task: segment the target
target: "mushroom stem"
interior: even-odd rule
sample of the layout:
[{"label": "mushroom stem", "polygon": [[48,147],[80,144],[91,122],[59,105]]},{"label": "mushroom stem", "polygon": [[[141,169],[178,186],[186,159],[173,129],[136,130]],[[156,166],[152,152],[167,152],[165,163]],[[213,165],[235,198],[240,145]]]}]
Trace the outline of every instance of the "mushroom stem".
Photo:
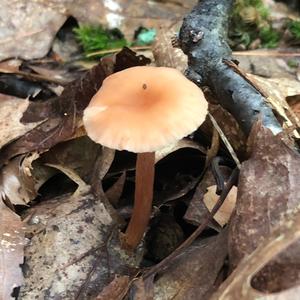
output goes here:
[{"label": "mushroom stem", "polygon": [[138,245],[142,239],[150,219],[151,213],[152,204],[153,196],[154,174],[155,170],[154,168],[155,162],[155,152],[149,152],[145,153],[137,153],[136,170],[135,191],[135,195],[133,211],[130,221],[125,233],[124,238],[125,247],[128,249],[135,249]]}]

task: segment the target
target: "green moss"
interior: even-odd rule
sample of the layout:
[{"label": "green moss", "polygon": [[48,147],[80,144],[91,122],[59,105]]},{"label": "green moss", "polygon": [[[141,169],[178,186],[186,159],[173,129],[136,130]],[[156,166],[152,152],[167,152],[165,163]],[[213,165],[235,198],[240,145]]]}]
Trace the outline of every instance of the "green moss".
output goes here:
[{"label": "green moss", "polygon": [[288,22],[288,28],[291,33],[296,40],[300,40],[300,20],[292,20]]},{"label": "green moss", "polygon": [[230,37],[233,41],[233,45],[238,45],[242,44],[247,48],[251,43],[253,41],[259,37],[261,41],[261,46],[268,48],[273,48],[277,46],[280,39],[280,35],[277,31],[272,28],[271,22],[269,19],[269,12],[268,8],[264,5],[262,0],[236,0],[232,16],[232,23],[230,33]]},{"label": "green moss", "polygon": [[[242,21],[242,23],[250,23],[259,25],[260,22],[263,21],[267,20],[269,16],[269,11],[267,7],[263,4],[262,0],[235,0],[235,3],[233,11],[233,18],[237,18],[238,20],[236,21]],[[249,19],[251,20],[246,20],[242,18],[245,14],[252,18]]]},{"label": "green moss", "polygon": [[119,48],[123,47],[128,45],[128,43],[121,32],[117,29],[113,29],[111,30],[105,29],[101,26],[93,26],[87,25],[89,26],[81,26],[74,29],[75,34],[78,41],[82,46],[86,55],[95,51],[112,49]]},{"label": "green moss", "polygon": [[261,40],[262,44],[263,47],[268,48],[275,48],[277,47],[280,40],[280,34],[276,31],[270,26],[268,26],[260,28],[259,32],[259,36]]}]

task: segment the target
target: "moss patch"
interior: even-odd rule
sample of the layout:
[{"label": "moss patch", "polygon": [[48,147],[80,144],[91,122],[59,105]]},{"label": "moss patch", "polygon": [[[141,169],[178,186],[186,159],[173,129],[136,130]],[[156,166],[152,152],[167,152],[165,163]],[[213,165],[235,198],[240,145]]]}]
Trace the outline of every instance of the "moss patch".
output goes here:
[{"label": "moss patch", "polygon": [[85,54],[89,54],[96,51],[103,50],[113,49],[117,48],[121,48],[124,46],[128,46],[128,43],[121,32],[117,29],[113,29],[111,30],[105,29],[101,26],[81,26],[74,29],[75,34],[78,41],[83,48]]}]

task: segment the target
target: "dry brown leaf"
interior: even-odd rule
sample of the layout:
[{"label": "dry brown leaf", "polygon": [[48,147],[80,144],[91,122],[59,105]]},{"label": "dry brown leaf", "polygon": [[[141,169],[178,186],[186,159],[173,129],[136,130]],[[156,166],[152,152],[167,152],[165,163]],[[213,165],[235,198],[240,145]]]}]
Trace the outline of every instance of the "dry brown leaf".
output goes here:
[{"label": "dry brown leaf", "polygon": [[[238,187],[238,191],[236,209],[230,227],[230,232],[229,236],[230,248],[229,252],[231,265],[235,267],[242,258],[248,255],[270,234],[274,227],[281,223],[284,217],[294,210],[299,208],[300,198],[299,170],[300,168],[300,155],[295,151],[284,144],[278,136],[274,136],[269,130],[257,123],[253,129],[249,139],[252,153],[250,159],[242,164]],[[282,257],[280,256],[274,263],[257,278],[256,287],[264,290],[273,291],[275,289],[289,287],[292,276],[300,281],[300,271],[297,264],[300,260],[299,243]]]},{"label": "dry brown leaf", "polygon": [[153,283],[153,279],[154,278],[150,277],[145,280],[141,277],[135,280],[134,279],[130,292],[130,298],[132,298],[134,300],[153,300],[153,287],[154,287]]},{"label": "dry brown leaf", "polygon": [[42,57],[46,55],[50,48],[53,38],[58,30],[66,20],[66,16],[48,7],[34,1],[28,1],[20,0],[18,1],[2,0],[1,4],[0,19],[1,20],[0,27],[5,29],[1,31],[0,54],[0,60],[12,57],[20,57],[26,59],[30,59]]},{"label": "dry brown leaf", "polygon": [[66,166],[72,169],[84,180],[88,181],[91,175],[91,171],[93,168],[98,155],[102,153],[101,146],[95,143],[86,136],[82,136],[77,138],[57,144],[48,151],[42,154],[39,159],[34,165],[33,173],[35,177],[38,177],[41,171],[42,166],[45,164],[50,164]]},{"label": "dry brown leaf", "polygon": [[0,62],[0,72],[3,73],[11,73],[18,72],[20,67],[22,63],[22,60],[18,59],[10,59],[8,60],[7,60]]},{"label": "dry brown leaf", "polygon": [[[58,168],[56,170],[47,166],[56,165],[70,169],[74,171],[81,177],[87,180],[90,180],[90,171],[93,167],[97,156],[101,153],[100,146],[91,141],[88,137],[84,136],[57,145],[53,147],[48,151],[40,155],[35,152],[25,155],[18,156],[9,161],[0,171],[0,193],[3,199],[8,199],[13,205],[26,205],[38,195],[39,188],[50,178],[60,171],[64,172]],[[106,164],[101,171],[105,173],[110,166],[112,160],[114,155],[113,150],[109,150],[104,155]]]},{"label": "dry brown leaf", "polygon": [[126,172],[123,172],[122,174],[117,180],[105,193],[107,198],[111,204],[115,207],[116,207],[120,199],[121,195],[123,191],[124,186],[126,179]]},{"label": "dry brown leaf", "polygon": [[157,33],[156,39],[153,45],[152,49],[155,60],[156,66],[161,66],[175,68],[183,73],[187,67],[187,57],[180,48],[174,48],[172,44],[172,40],[176,39],[177,34],[179,30],[181,24],[177,23],[170,27],[164,26],[160,27]]},{"label": "dry brown leaf", "polygon": [[184,4],[179,3],[157,1],[149,2],[141,0],[128,1],[120,0],[103,1],[97,0],[79,0],[73,1],[63,0],[59,1],[53,0],[38,0],[34,1],[20,0],[13,1],[7,0],[3,0],[1,4],[0,21],[1,19],[0,27],[6,29],[2,31],[0,36],[1,40],[0,60],[12,57],[20,57],[26,59],[31,59],[45,56],[48,52],[51,46],[54,37],[59,29],[64,23],[68,16],[72,16],[78,21],[85,24],[89,23],[100,24],[110,28],[119,28],[125,35],[128,40],[132,40],[136,29],[142,26],[149,28],[154,28],[158,29],[160,25],[170,25],[187,13],[190,8],[195,4],[196,0],[186,0]]},{"label": "dry brown leaf", "polygon": [[103,20],[103,6],[102,1],[94,0],[80,0],[72,1],[64,0],[60,1],[52,0],[38,0],[34,1],[20,0],[13,1],[7,0],[2,0],[1,4],[0,19],[0,27],[3,28],[0,35],[0,60],[12,57],[20,57],[26,59],[30,59],[44,57],[48,52],[51,46],[54,37],[59,29],[70,15],[76,18],[79,22],[90,23],[98,23]]},{"label": "dry brown leaf", "polygon": [[128,288],[130,280],[130,276],[121,276],[115,275],[115,277],[112,282],[109,283],[96,298],[96,300],[122,300],[126,295]]},{"label": "dry brown leaf", "polygon": [[[218,211],[214,216],[214,218],[222,227],[226,224],[227,224],[235,207],[236,201],[237,191],[237,187],[233,186],[230,191],[225,200],[223,204]],[[214,185],[207,188],[207,191],[203,198],[203,200],[205,204],[209,211],[211,211],[217,202],[220,196],[216,194],[216,190],[217,186],[215,185]]]},{"label": "dry brown leaf", "polygon": [[20,266],[23,262],[23,258],[24,252],[23,250],[25,242],[24,237],[24,228],[19,216],[12,211],[0,200],[0,299],[7,300],[16,298],[11,296],[13,289],[18,287],[22,284],[23,280],[23,275]]},{"label": "dry brown leaf", "polygon": [[272,78],[268,79],[261,77],[248,74],[252,78],[253,78],[258,85],[269,95],[268,100],[274,109],[277,113],[284,121],[284,128],[290,128],[293,124],[296,128],[300,126],[300,122],[286,101],[286,97],[294,96],[295,95],[300,94],[300,81],[284,78]]},{"label": "dry brown leaf", "polygon": [[163,275],[155,282],[154,289],[154,300],[161,300],[201,299],[202,300],[209,299],[209,297],[214,290],[213,286],[227,254],[227,250],[224,244],[226,243],[227,235],[226,231],[224,231],[217,236],[196,241],[180,255]]},{"label": "dry brown leaf", "polygon": [[298,118],[299,120],[300,118],[300,93],[292,96],[287,97],[287,101],[289,105]]},{"label": "dry brown leaf", "polygon": [[28,124],[24,124],[20,122],[24,112],[25,112],[29,105],[29,101],[25,99],[22,99],[11,96],[0,94],[0,129],[1,127],[0,134],[0,148],[1,148],[8,143],[11,142],[37,126],[40,122],[35,122]]}]

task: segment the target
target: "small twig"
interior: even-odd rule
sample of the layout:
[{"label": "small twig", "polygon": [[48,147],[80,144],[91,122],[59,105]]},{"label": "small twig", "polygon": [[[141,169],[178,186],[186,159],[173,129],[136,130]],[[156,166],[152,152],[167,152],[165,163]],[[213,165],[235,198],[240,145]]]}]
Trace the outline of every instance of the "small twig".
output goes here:
[{"label": "small twig", "polygon": [[246,56],[263,56],[287,57],[300,57],[300,52],[283,52],[275,51],[269,50],[271,51],[261,50],[255,50],[253,51],[233,51],[233,55]]},{"label": "small twig", "polygon": [[23,71],[8,71],[2,68],[0,68],[0,72],[8,74],[14,74],[19,75],[27,79],[34,81],[44,81],[52,83],[63,86],[70,82],[66,81],[68,80],[61,79],[57,79],[48,77],[43,75],[25,72]]},{"label": "small twig", "polygon": [[194,240],[200,235],[207,226],[213,217],[222,205],[232,187],[237,180],[239,172],[238,168],[235,168],[232,173],[219,198],[217,202],[213,208],[210,213],[208,212],[207,216],[203,222],[199,226],[191,235],[191,236],[184,241],[178,248],[162,261],[151,268],[143,274],[143,278],[147,278],[165,270],[178,255],[182,253],[183,249],[184,249],[191,245]]},{"label": "small twig", "polygon": [[209,113],[208,114],[209,116],[211,121],[218,132],[221,138],[231,155],[236,164],[239,169],[241,168],[241,164],[233,148],[225,135],[220,127],[217,123],[214,117]]},{"label": "small twig", "polygon": [[[103,50],[93,52],[86,55],[87,58],[95,56],[109,54],[118,52],[122,50],[124,48],[117,48],[113,49]],[[152,48],[151,46],[135,46],[131,47],[128,47],[129,49],[137,51],[146,50],[148,50]]]}]

